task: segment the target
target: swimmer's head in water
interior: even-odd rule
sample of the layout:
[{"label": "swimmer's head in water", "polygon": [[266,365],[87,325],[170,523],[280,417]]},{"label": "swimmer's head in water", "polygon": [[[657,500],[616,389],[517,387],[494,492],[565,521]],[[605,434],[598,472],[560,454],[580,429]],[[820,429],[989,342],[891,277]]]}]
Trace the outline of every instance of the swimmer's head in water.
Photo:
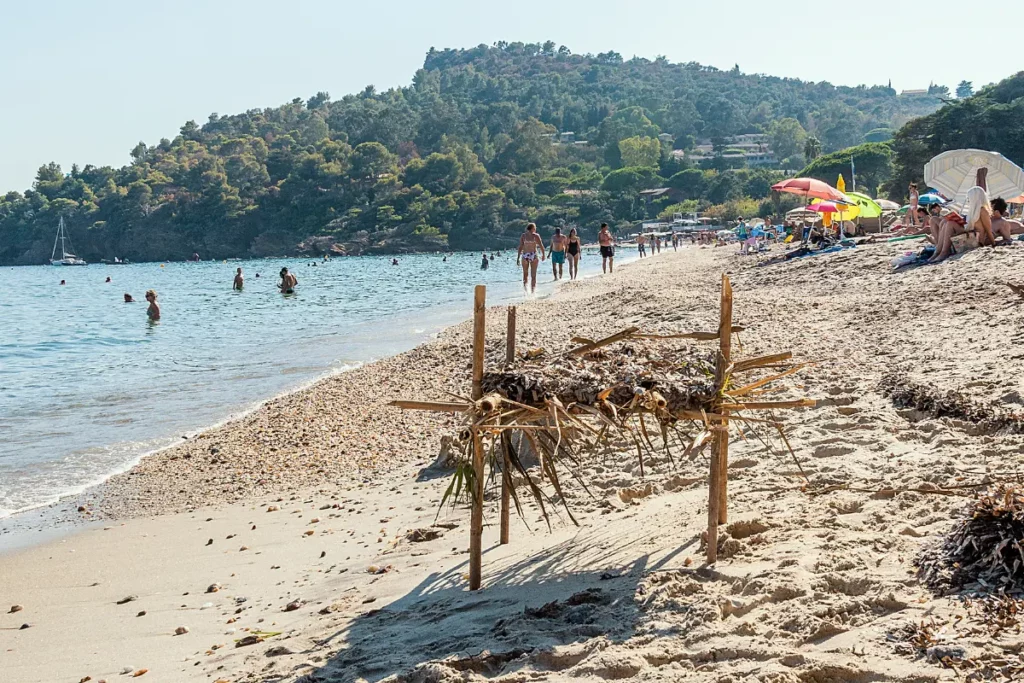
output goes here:
[{"label": "swimmer's head in water", "polygon": [[124,302],[132,302],[134,301],[132,295],[129,293],[125,293],[124,296]]},{"label": "swimmer's head in water", "polygon": [[533,223],[529,223],[527,226],[527,231],[533,233],[531,232],[536,232],[536,225]]},{"label": "swimmer's head in water", "polygon": [[146,300],[152,301],[156,301],[157,297],[157,293],[152,289],[146,291],[145,296]]}]

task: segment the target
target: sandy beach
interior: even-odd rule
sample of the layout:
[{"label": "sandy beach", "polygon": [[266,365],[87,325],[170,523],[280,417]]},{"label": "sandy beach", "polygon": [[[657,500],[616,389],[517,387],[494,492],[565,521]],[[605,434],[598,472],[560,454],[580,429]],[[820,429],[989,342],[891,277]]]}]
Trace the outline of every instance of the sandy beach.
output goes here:
[{"label": "sandy beach", "polygon": [[[915,577],[914,558],[960,515],[969,497],[930,494],[940,487],[977,487],[1024,466],[1024,435],[894,404],[882,387],[910,382],[1012,412],[1024,411],[1024,304],[1003,282],[1024,283],[1024,246],[974,250],[939,265],[892,274],[888,261],[909,246],[880,243],[767,267],[729,247],[662,252],[609,275],[563,285],[553,297],[519,305],[519,349],[565,350],[572,336],[597,338],[634,324],[647,332],[671,333],[716,328],[720,274],[732,277],[743,357],[792,350],[796,360],[815,362],[796,377],[792,391],[818,400],[818,406],[784,415],[796,459],[738,434],[731,444],[729,552],[713,567],[704,566],[700,540],[707,518],[707,460],[652,460],[641,477],[634,451],[610,452],[584,468],[592,496],[576,490],[566,493],[579,527],[557,512],[550,531],[530,502],[523,520],[513,519],[511,545],[497,545],[497,500],[490,496],[485,510],[483,591],[467,591],[468,508],[437,511],[451,474],[431,467],[455,417],[401,411],[386,405],[395,398],[444,400],[469,393],[470,325],[464,322],[412,351],[323,380],[153,456],[75,501],[76,516],[92,523],[55,541],[0,556],[0,671],[14,683],[95,681],[320,682],[560,681],[569,680],[828,682],[957,680],[959,673],[907,640],[908,629],[928,621],[947,643],[994,670],[1021,657],[1024,638],[1013,633],[987,634],[963,604],[928,591]],[[504,308],[488,310],[488,363],[504,357]]]}]

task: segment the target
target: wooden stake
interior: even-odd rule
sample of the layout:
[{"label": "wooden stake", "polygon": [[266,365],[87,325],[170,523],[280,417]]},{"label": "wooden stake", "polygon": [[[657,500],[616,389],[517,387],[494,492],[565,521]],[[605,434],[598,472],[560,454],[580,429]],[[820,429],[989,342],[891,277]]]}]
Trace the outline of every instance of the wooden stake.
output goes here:
[{"label": "wooden stake", "polygon": [[[479,431],[475,427],[472,431],[473,449],[473,466],[474,474],[471,521],[470,556],[470,590],[479,590],[482,582],[482,537],[483,515],[484,463],[483,445]],[[474,306],[472,387],[472,400],[479,401],[483,395],[482,386],[485,352],[485,307],[486,287],[478,284],[475,289]]]},{"label": "wooden stake", "polygon": [[[731,285],[728,276],[723,275],[722,284],[720,330],[720,361],[725,369],[730,366],[733,295]],[[729,423],[727,418],[723,423],[724,430],[720,434],[719,446],[718,450],[720,459],[719,472],[720,497],[719,508],[719,524],[727,523],[728,517],[728,497],[727,493],[728,475],[728,467]],[[724,369],[719,387],[724,389],[725,372]]]},{"label": "wooden stake", "polygon": [[[728,417],[723,417],[714,421],[714,441],[710,461],[707,548],[707,563],[717,562],[718,526],[727,520],[726,496],[728,433]],[[716,389],[723,391],[726,380],[726,374],[730,365],[732,321],[732,292],[728,277],[723,274],[722,283],[719,335],[720,346],[716,366]],[[714,412],[721,414],[720,409]]]},{"label": "wooden stake", "polygon": [[[500,438],[502,449],[502,477],[500,523],[500,544],[508,544],[510,528],[510,494],[511,490],[509,480],[512,475],[510,458],[511,440],[511,432],[503,431]],[[510,310],[510,319],[514,324],[514,306]]]},{"label": "wooden stake", "polygon": [[506,349],[506,364],[510,365],[515,361],[516,341],[516,317],[517,311],[515,306],[509,306],[507,314],[507,326]]}]

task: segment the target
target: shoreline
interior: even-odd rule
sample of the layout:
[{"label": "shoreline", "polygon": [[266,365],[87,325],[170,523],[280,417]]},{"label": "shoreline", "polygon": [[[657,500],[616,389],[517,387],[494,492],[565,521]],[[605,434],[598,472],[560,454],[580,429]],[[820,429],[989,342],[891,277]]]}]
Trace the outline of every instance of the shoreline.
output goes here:
[{"label": "shoreline", "polygon": [[[735,322],[744,328],[733,353],[750,358],[792,349],[796,360],[812,360],[791,389],[818,402],[818,407],[787,413],[784,424],[793,454],[737,432],[730,446],[729,549],[714,566],[703,566],[700,539],[707,520],[707,460],[653,453],[641,474],[632,445],[614,446],[580,467],[590,493],[566,486],[564,499],[580,526],[559,510],[546,526],[536,505],[526,498],[509,545],[498,545],[497,498],[485,494],[483,591],[466,591],[469,512],[464,506],[438,509],[451,475],[432,468],[441,438],[458,425],[448,416],[400,412],[385,405],[392,398],[437,400],[468,387],[469,322],[448,329],[432,342],[270,403],[253,415],[152,459],[111,485],[111,495],[127,499],[120,517],[63,539],[0,557],[6,598],[24,610],[0,616],[0,646],[7,656],[5,672],[20,683],[119,679],[120,671],[147,669],[144,681],[252,683],[575,680],[813,681],[824,680],[942,681],[949,673],[898,636],[921,621],[982,627],[960,603],[931,593],[914,579],[914,559],[960,518],[970,497],[924,495],[929,487],[960,488],[977,476],[1024,467],[1024,434],[990,434],[962,421],[897,407],[879,386],[896,369],[939,393],[955,390],[975,401],[1024,409],[1024,313],[1000,282],[1024,280],[1024,249],[974,250],[937,266],[892,274],[888,261],[902,245],[876,244],[762,268],[730,249],[689,249],[560,289],[559,296],[521,304],[518,347],[563,350],[573,335],[595,338],[632,325],[662,335],[711,328],[717,319],[718,278],[726,270],[733,281]],[[1024,634],[1004,633],[996,643],[949,633],[974,661],[1001,659],[1024,648]],[[489,365],[504,358],[504,315],[490,315],[486,338]],[[971,296],[950,299],[946,293],[965,280],[977,284]],[[679,341],[680,356],[707,349],[706,343]],[[256,632],[266,641],[239,647],[237,641]]]},{"label": "shoreline", "polygon": [[[390,359],[436,340],[451,329],[471,319],[471,312],[456,315],[457,320],[414,341],[410,347],[399,343],[397,352],[384,356],[347,364],[343,367],[332,368],[272,395],[240,406],[222,418],[208,424],[189,429],[178,435],[169,435],[163,438],[166,444],[140,452],[123,465],[89,483],[78,486],[53,500],[17,510],[0,517],[0,555],[75,533],[81,526],[100,523],[105,517],[92,518],[91,510],[85,510],[88,517],[82,518],[80,507],[89,507],[99,498],[105,497],[104,487],[113,479],[131,475],[132,471],[147,459],[182,446],[181,440],[192,440],[206,433],[227,428],[274,403],[303,392],[315,391],[316,386],[338,375]],[[559,281],[539,282],[537,288],[550,287],[549,291],[534,293],[519,292],[515,304],[548,299],[557,295],[561,287],[572,281],[565,278]],[[602,275],[600,271],[580,276],[577,280],[586,281]],[[619,266],[626,267],[640,260],[635,254]],[[430,311],[426,309],[417,312],[418,316],[428,315]],[[442,314],[455,312],[453,308],[437,311]],[[547,273],[539,269],[538,274],[542,279]],[[34,534],[41,534],[43,538],[32,540]],[[26,521],[36,517],[36,523]]]}]

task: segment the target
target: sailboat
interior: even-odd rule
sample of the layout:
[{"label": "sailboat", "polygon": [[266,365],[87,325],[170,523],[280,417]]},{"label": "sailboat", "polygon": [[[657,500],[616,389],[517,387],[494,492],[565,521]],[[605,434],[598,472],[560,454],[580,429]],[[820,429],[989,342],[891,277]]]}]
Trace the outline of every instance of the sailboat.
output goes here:
[{"label": "sailboat", "polygon": [[[62,216],[61,216],[53,250],[51,255],[50,264],[57,266],[84,266],[88,263],[67,250],[67,245],[70,245],[70,238],[67,234]],[[61,259],[56,259],[58,241],[60,245]]]}]

